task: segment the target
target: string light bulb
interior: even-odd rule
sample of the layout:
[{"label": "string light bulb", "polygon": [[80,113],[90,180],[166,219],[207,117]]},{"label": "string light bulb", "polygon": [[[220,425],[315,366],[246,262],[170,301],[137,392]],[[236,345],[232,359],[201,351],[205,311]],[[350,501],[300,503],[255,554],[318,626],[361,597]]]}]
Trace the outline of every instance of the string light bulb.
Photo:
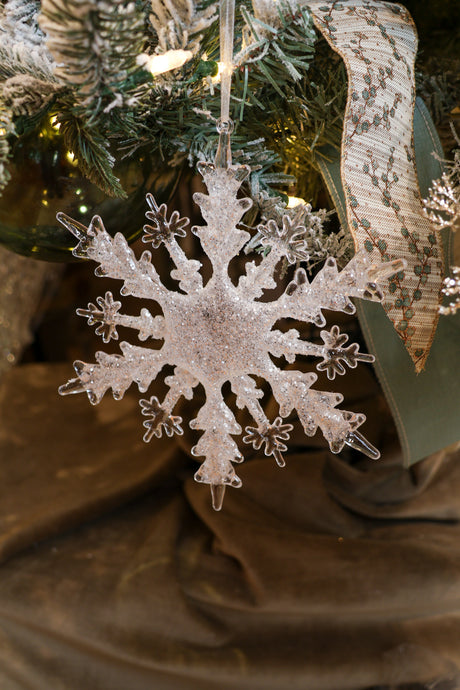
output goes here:
[{"label": "string light bulb", "polygon": [[288,201],[287,208],[294,208],[298,206],[299,205],[305,205],[306,203],[304,199],[298,197],[292,196],[288,196]]},{"label": "string light bulb", "polygon": [[179,49],[177,50],[170,50],[162,54],[156,55],[152,55],[142,54],[137,57],[137,63],[149,71],[154,75],[162,74],[181,67],[193,57],[192,51]]}]

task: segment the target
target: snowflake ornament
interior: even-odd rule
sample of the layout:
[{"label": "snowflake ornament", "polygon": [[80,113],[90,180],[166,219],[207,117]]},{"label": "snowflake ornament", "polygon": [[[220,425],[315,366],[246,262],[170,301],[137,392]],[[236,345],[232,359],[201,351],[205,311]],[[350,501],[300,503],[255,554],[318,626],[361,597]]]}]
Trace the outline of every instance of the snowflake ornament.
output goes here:
[{"label": "snowflake ornament", "polygon": [[[169,389],[161,403],[155,395],[140,401],[146,442],[154,436],[182,434],[182,418],[172,413],[181,396],[191,400],[195,386],[203,385],[207,399],[189,426],[203,432],[191,454],[204,459],[194,478],[211,486],[213,508],[220,510],[226,486],[242,486],[233,466],[244,459],[233,437],[244,433],[222,395],[222,385],[229,381],[239,409],[247,408],[255,423],[245,428],[244,442],[272,457],[282,467],[285,463],[283,456],[293,426],[284,419],[295,410],[307,435],[313,436],[319,426],[333,453],[339,453],[346,444],[376,459],[380,454],[357,430],[365,420],[365,415],[337,409],[344,396],[312,389],[318,375],[279,368],[271,357],[283,356],[292,363],[298,355],[319,356],[318,370],[325,370],[330,380],[361,361],[372,362],[373,356],[361,353],[357,344],[345,345],[347,338],[337,326],[321,331],[321,345],[302,340],[295,328],[284,332],[274,327],[281,318],[325,325],[322,308],[352,313],[356,312],[350,296],[379,300],[384,298],[377,282],[405,268],[401,260],[374,264],[368,254],[357,254],[340,273],[332,257],[310,282],[304,269],[298,268],[284,292],[272,301],[260,300],[265,291],[276,287],[275,270],[285,256],[290,264],[305,256],[306,248],[299,236],[306,229],[295,225],[287,215],[279,228],[272,220],[258,227],[265,249],[263,256],[246,262],[244,273],[235,286],[228,274],[228,265],[250,239],[250,234],[236,226],[253,202],[236,194],[251,170],[246,166],[221,166],[203,162],[198,166],[209,193],[193,195],[207,224],[192,228],[212,264],[213,275],[205,285],[200,272],[201,262],[187,258],[176,238],[184,237],[189,220],[173,212],[169,218],[166,205],[158,206],[151,194],[147,195],[149,224],[145,225],[143,240],[155,248],[164,243],[175,266],[170,275],[179,282],[179,291],[167,290],[151,261],[153,255],[147,250],[137,259],[121,233],[112,238],[106,231],[100,217],[94,216],[88,228],[61,213],[57,219],[80,240],[73,254],[99,262],[96,274],[125,281],[120,293],[154,301],[160,306],[163,316],[153,316],[145,307],[137,317],[120,313],[121,304],[109,293],[77,312],[93,324],[105,343],[118,338],[118,325],[137,329],[139,341],[162,340],[161,349],[121,342],[121,354],[96,353],[96,363],[74,362],[76,376],[58,390],[63,395],[86,392],[92,404],[97,404],[110,387],[116,400],[121,398],[133,381],[144,394],[166,364],[175,366],[173,374],[164,379]],[[264,394],[253,377],[267,380],[279,405],[279,416],[269,421],[260,402]]]}]

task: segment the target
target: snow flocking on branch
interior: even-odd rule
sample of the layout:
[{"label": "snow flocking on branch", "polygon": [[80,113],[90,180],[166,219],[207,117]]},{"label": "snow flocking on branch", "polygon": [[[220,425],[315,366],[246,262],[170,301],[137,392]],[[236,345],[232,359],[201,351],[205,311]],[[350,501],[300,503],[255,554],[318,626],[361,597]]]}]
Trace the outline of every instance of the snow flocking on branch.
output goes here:
[{"label": "snow flocking on branch", "polygon": [[217,18],[217,3],[208,4],[193,0],[151,0],[152,11],[150,19],[158,41],[156,52],[161,54],[171,50],[185,49],[189,50],[194,54],[199,51],[201,35]]},{"label": "snow flocking on branch", "polygon": [[104,112],[109,113],[113,108],[130,107],[135,104],[134,96],[128,86],[130,77],[137,68],[136,59],[140,52],[142,44],[143,15],[135,2],[126,0],[42,0],[39,21],[41,29],[46,33],[46,44],[56,63],[54,74],[64,85],[73,90],[78,104],[87,109],[88,117],[98,113],[104,105]]},{"label": "snow flocking on branch", "polygon": [[[458,146],[454,153],[453,161],[446,163],[447,171],[443,173],[440,179],[434,181],[427,197],[423,202],[425,214],[438,230],[449,228],[455,233],[460,227],[460,139],[453,125],[451,124],[452,132]],[[442,293],[447,297],[456,297],[447,306],[439,305],[439,311],[440,315],[453,315],[460,309],[460,266],[451,267],[452,275],[444,279]]]},{"label": "snow flocking on branch", "polygon": [[54,73],[56,65],[44,42],[44,36],[38,25],[38,18],[40,3],[33,0],[8,0],[0,9],[0,99],[5,107],[14,115],[31,115],[47,105],[61,86]]},{"label": "snow flocking on branch", "polygon": [[[242,486],[233,466],[244,459],[233,437],[244,433],[222,395],[222,384],[229,381],[239,409],[246,408],[255,424],[245,427],[243,441],[270,456],[282,467],[292,425],[284,420],[295,409],[306,434],[312,437],[319,426],[333,453],[339,453],[346,444],[376,459],[380,454],[358,431],[366,416],[337,408],[344,398],[340,394],[315,390],[316,373],[280,369],[271,358],[283,355],[291,363],[299,355],[316,356],[321,360],[316,367],[332,379],[360,361],[373,362],[373,356],[361,353],[357,344],[345,345],[348,337],[335,326],[321,331],[322,344],[302,340],[296,328],[283,332],[273,327],[281,319],[294,319],[326,326],[322,308],[352,313],[356,310],[349,297],[381,300],[383,296],[377,282],[405,268],[402,260],[374,264],[367,253],[358,253],[341,272],[331,256],[310,283],[305,271],[299,267],[282,295],[271,301],[259,301],[264,292],[276,286],[276,270],[281,260],[296,261],[307,247],[300,238],[304,230],[286,216],[280,227],[271,221],[259,228],[266,250],[261,259],[246,261],[245,272],[235,286],[228,274],[229,264],[251,237],[236,226],[253,202],[248,198],[237,198],[238,189],[251,170],[246,166],[219,167],[207,162],[198,164],[209,194],[194,194],[206,225],[192,227],[212,265],[213,273],[207,284],[203,284],[199,261],[187,258],[176,238],[184,237],[189,220],[174,211],[169,218],[166,205],[158,206],[152,195],[146,195],[149,207],[143,240],[154,248],[164,244],[175,266],[170,276],[179,282],[178,292],[165,288],[152,262],[151,252],[145,250],[138,260],[122,235],[109,236],[99,216],[94,216],[88,228],[60,213],[57,219],[80,240],[73,254],[97,261],[96,275],[123,280],[121,294],[150,299],[160,305],[163,315],[153,317],[145,307],[137,317],[120,313],[121,305],[109,292],[77,313],[87,318],[106,342],[118,339],[117,326],[126,326],[138,331],[139,341],[153,339],[163,341],[160,350],[121,342],[121,354],[96,353],[96,363],[77,361],[74,365],[77,375],[60,388],[61,395],[86,392],[92,404],[97,404],[110,387],[116,400],[121,398],[133,381],[144,395],[165,365],[174,365],[174,373],[164,380],[170,389],[161,403],[155,395],[140,400],[146,442],[154,436],[182,434],[182,418],[173,412],[180,398],[192,399],[194,387],[202,383],[207,399],[189,426],[203,432],[191,454],[203,459],[194,479],[210,485],[214,509],[221,509],[226,486]],[[260,402],[263,394],[254,377],[268,381],[279,406],[279,417],[268,419]]]},{"label": "snow flocking on branch", "polygon": [[451,315],[456,313],[460,308],[460,266],[454,266],[452,269],[452,277],[447,277],[444,281],[444,286],[442,289],[442,293],[446,296],[450,298],[454,297],[455,299],[446,306],[440,305],[439,308],[439,313],[442,315]]}]

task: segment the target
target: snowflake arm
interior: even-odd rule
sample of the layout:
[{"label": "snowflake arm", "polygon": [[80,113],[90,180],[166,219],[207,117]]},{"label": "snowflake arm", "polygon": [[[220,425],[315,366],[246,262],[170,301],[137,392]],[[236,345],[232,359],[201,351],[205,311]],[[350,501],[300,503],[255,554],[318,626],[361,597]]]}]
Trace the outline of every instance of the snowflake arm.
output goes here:
[{"label": "snowflake arm", "polygon": [[312,373],[303,374],[291,371],[280,371],[274,368],[269,379],[275,396],[280,406],[280,415],[285,418],[295,409],[307,436],[313,436],[319,427],[331,450],[335,454],[340,452],[345,444],[357,449],[369,457],[377,460],[380,456],[379,451],[362,436],[356,429],[364,423],[366,419],[365,415],[335,408],[344,400],[342,394],[314,390],[310,387],[316,380],[316,375]]},{"label": "snowflake arm", "polygon": [[274,279],[274,272],[279,261],[282,257],[275,251],[271,251],[262,256],[261,262],[257,265],[253,262],[246,263],[246,274],[240,277],[238,284],[238,291],[251,298],[257,298],[261,296],[266,289],[271,289],[276,287],[276,283]]},{"label": "snowflake arm", "polygon": [[207,400],[199,412],[196,419],[190,422],[190,428],[204,431],[197,444],[191,450],[192,456],[205,458],[194,477],[197,482],[209,484],[211,488],[213,506],[216,511],[221,509],[226,486],[240,487],[242,482],[235,472],[232,463],[243,461],[243,457],[239,451],[236,443],[232,438],[232,434],[241,434],[242,429],[236,421],[232,412],[225,403],[219,390],[208,392]]},{"label": "snowflake arm", "polygon": [[337,278],[336,289],[344,292],[351,297],[356,297],[373,301],[383,301],[384,295],[381,286],[385,280],[397,273],[404,271],[407,266],[405,259],[395,259],[388,261],[376,261],[374,257],[371,257],[367,251],[363,250],[356,253],[343,270],[338,274]]},{"label": "snowflake arm", "polygon": [[181,397],[191,400],[193,396],[193,388],[200,382],[185,370],[176,367],[173,375],[166,378],[165,383],[169,386],[169,390],[161,404],[156,396],[151,396],[150,400],[141,399],[140,403],[142,414],[150,418],[143,422],[143,425],[147,430],[143,438],[145,442],[149,442],[154,435],[160,439],[163,429],[167,436],[171,437],[175,433],[179,435],[183,435],[183,430],[181,426],[182,421],[182,417],[172,415],[172,411]]},{"label": "snowflake arm", "polygon": [[142,399],[139,401],[141,408],[142,415],[146,416],[149,418],[143,422],[143,426],[147,429],[143,437],[144,442],[149,442],[154,435],[159,439],[162,435],[163,429],[168,437],[172,437],[174,433],[179,435],[183,435],[183,430],[181,426],[182,418],[179,416],[168,415],[156,396],[151,396],[150,400]]},{"label": "snowflake arm", "polygon": [[[146,211],[146,216],[153,224],[145,224],[143,242],[151,242],[154,248],[158,248],[162,242],[169,246],[174,240],[175,236],[186,237],[186,232],[185,228],[189,225],[189,219],[185,217],[180,218],[180,214],[176,211],[172,213],[169,220],[167,218],[167,207],[165,203],[158,206],[152,194],[148,193],[146,199],[151,211]],[[184,254],[180,257],[187,260]]]},{"label": "snowflake arm", "polygon": [[300,261],[308,261],[310,257],[304,237],[306,230],[305,226],[296,222],[296,219],[287,215],[283,215],[281,229],[273,219],[269,220],[266,224],[260,224],[256,227],[261,238],[260,242],[263,247],[269,247],[271,251],[276,250],[278,255],[285,256],[290,264]]},{"label": "snowflake arm", "polygon": [[139,260],[136,259],[125,238],[121,233],[117,233],[113,239],[106,231],[101,218],[97,216],[93,217],[88,228],[63,213],[58,213],[56,218],[80,241],[72,253],[78,257],[91,259],[99,263],[94,273],[99,277],[107,276],[124,281],[124,286],[121,291],[123,295],[132,295],[136,297],[154,299],[160,303],[167,293],[155,269],[151,263],[151,254],[147,251],[143,252]]},{"label": "snowflake arm", "polygon": [[350,344],[347,348],[342,347],[348,340],[348,335],[340,333],[338,326],[333,326],[330,331],[322,330],[320,334],[324,344],[319,344],[301,340],[297,330],[292,329],[285,333],[277,330],[271,330],[267,346],[271,354],[277,357],[284,355],[289,363],[294,363],[296,355],[323,357],[322,361],[315,366],[319,372],[325,370],[329,379],[333,380],[336,374],[342,375],[346,373],[345,364],[354,369],[359,361],[371,363],[376,359],[371,355],[359,352],[359,345],[355,343]]},{"label": "snowflake arm", "polygon": [[293,281],[288,285],[284,294],[277,302],[269,303],[265,309],[267,314],[271,312],[275,321],[283,316],[312,322],[319,326],[324,326],[326,322],[321,309],[340,311],[349,314],[354,314],[356,310],[349,297],[358,297],[380,302],[383,298],[383,293],[378,283],[386,278],[404,269],[406,265],[404,260],[395,260],[387,262],[372,262],[364,252],[356,254],[342,271],[338,272],[336,260],[330,256],[310,284],[304,269],[300,268],[296,270]]},{"label": "snowflake arm", "polygon": [[333,326],[330,331],[322,330],[320,334],[324,344],[321,348],[320,356],[322,356],[322,362],[318,363],[316,367],[318,371],[326,371],[329,380],[333,380],[336,374],[341,375],[346,374],[345,364],[350,368],[356,368],[359,361],[368,363],[372,363],[376,360],[373,355],[359,352],[359,344],[353,343],[346,347],[342,347],[348,340],[348,334],[341,334],[338,326]]},{"label": "snowflake arm", "polygon": [[202,278],[199,272],[202,263],[196,260],[189,260],[177,242],[174,236],[183,237],[187,236],[185,228],[189,225],[189,218],[181,218],[178,212],[174,210],[168,221],[166,204],[158,206],[153,195],[149,193],[146,197],[150,210],[146,212],[146,217],[153,223],[144,225],[144,234],[142,239],[144,243],[152,242],[153,247],[158,248],[163,242],[177,268],[171,272],[172,278],[178,280],[182,289],[189,294],[202,288]]},{"label": "snowflake arm", "polygon": [[160,339],[164,337],[164,318],[160,316],[153,317],[147,309],[143,308],[139,316],[132,316],[120,314],[121,302],[113,300],[113,295],[108,290],[104,297],[100,296],[96,298],[97,306],[93,303],[89,303],[86,309],[80,308],[76,310],[78,315],[88,319],[88,325],[93,325],[98,324],[95,330],[97,335],[101,335],[104,343],[108,343],[111,339],[118,340],[117,326],[123,326],[138,330],[138,334],[139,340],[144,341],[149,338]]},{"label": "snowflake arm", "polygon": [[[227,268],[230,261],[250,238],[249,233],[236,228],[236,224],[240,221],[242,216],[252,205],[252,200],[248,198],[237,198],[236,194],[242,182],[246,178],[250,171],[247,166],[224,168],[217,167],[209,163],[199,163],[198,168],[203,177],[210,194],[196,193],[192,197],[199,207],[206,222],[206,226],[194,226],[191,231],[199,237],[203,249],[211,261],[215,275],[220,275],[224,279],[228,279]],[[221,195],[223,203],[215,204],[216,195]],[[232,232],[223,232],[223,227],[232,228]],[[223,193],[225,189],[225,199]]]},{"label": "snowflake arm", "polygon": [[114,399],[120,400],[133,381],[137,383],[139,390],[144,393],[167,361],[165,349],[158,351],[132,345],[123,341],[119,346],[124,355],[110,355],[103,352],[96,352],[96,364],[75,361],[74,366],[78,378],[71,379],[65,384],[59,388],[59,394],[64,395],[86,392],[91,403],[98,404],[108,389],[112,388]]},{"label": "snowflake arm", "polygon": [[355,448],[372,459],[380,459],[380,452],[356,429],[366,421],[366,415],[358,414],[345,410],[334,408],[343,401],[343,396],[333,393],[327,393],[322,391],[310,390],[306,398],[296,402],[295,407],[304,430],[307,435],[313,435],[319,427],[325,439],[328,443],[332,453],[337,454],[342,451],[345,445]]},{"label": "snowflake arm", "polygon": [[289,434],[293,428],[293,424],[283,423],[282,417],[277,417],[272,424],[259,425],[259,427],[252,427],[248,426],[245,428],[246,436],[242,438],[244,442],[252,445],[255,450],[259,450],[263,444],[265,456],[273,455],[278,466],[283,468],[286,464],[282,453],[288,450],[287,445],[283,442],[289,440]]},{"label": "snowflake arm", "polygon": [[254,449],[259,450],[263,444],[266,457],[273,455],[279,467],[283,467],[285,463],[282,453],[288,449],[284,441],[289,439],[289,433],[294,427],[290,424],[282,424],[282,417],[278,417],[270,424],[258,400],[263,397],[263,393],[256,385],[255,381],[249,376],[244,375],[231,380],[232,390],[236,396],[236,404],[239,409],[246,408],[257,424],[257,427],[246,426],[245,430],[246,436],[242,438],[245,443],[252,444]]},{"label": "snowflake arm", "polygon": [[239,409],[247,408],[253,419],[259,424],[268,424],[268,420],[259,401],[263,396],[263,391],[258,388],[253,378],[246,375],[242,375],[237,377],[233,377],[231,381],[232,390],[236,397],[236,404]]},{"label": "snowflake arm", "polygon": [[299,224],[288,215],[283,215],[281,229],[273,219],[268,220],[266,224],[258,224],[257,229],[261,245],[265,250],[261,262],[256,266],[253,262],[246,264],[246,275],[241,277],[238,288],[254,298],[260,297],[265,289],[277,287],[274,278],[275,269],[284,256],[290,264],[300,260],[308,260],[309,256],[305,239],[302,237],[306,231],[305,226]]}]

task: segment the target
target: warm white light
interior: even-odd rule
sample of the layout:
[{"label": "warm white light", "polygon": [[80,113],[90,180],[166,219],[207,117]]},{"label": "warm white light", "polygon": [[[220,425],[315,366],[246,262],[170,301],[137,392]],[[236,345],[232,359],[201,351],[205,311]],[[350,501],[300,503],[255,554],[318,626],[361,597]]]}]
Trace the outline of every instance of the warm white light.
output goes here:
[{"label": "warm white light", "polygon": [[75,155],[72,151],[68,151],[66,154],[66,158],[69,163],[74,166],[77,166],[78,164],[76,160]]},{"label": "warm white light", "polygon": [[61,126],[57,119],[57,116],[52,116],[54,117],[50,118],[50,124],[52,128],[52,129],[58,132],[59,131]]},{"label": "warm white light", "polygon": [[299,205],[303,205],[306,203],[304,199],[292,196],[288,196],[288,201],[287,208],[294,208]]},{"label": "warm white light", "polygon": [[188,50],[170,50],[163,54],[149,56],[145,54],[138,55],[137,62],[147,70],[156,75],[164,73],[182,66],[193,57],[193,53]]},{"label": "warm white light", "polygon": [[214,84],[216,84],[220,82],[222,73],[224,70],[224,63],[222,62],[217,62],[218,68],[217,74],[211,77],[213,85]]}]

